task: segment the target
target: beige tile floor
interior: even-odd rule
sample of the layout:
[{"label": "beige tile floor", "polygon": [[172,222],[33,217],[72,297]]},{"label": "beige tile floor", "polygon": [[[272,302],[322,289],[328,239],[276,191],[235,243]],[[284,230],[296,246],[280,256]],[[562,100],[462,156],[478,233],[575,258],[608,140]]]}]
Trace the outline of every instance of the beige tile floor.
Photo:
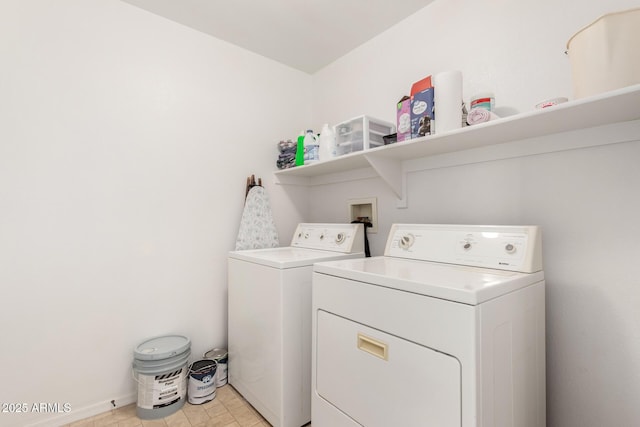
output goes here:
[{"label": "beige tile floor", "polygon": [[120,408],[83,420],[70,424],[66,427],[135,427],[139,426],[148,427],[262,427],[271,425],[231,386],[226,385],[217,389],[215,400],[199,405],[192,405],[187,402],[180,410],[165,418],[154,420],[141,420],[136,415],[136,405],[134,404]]}]

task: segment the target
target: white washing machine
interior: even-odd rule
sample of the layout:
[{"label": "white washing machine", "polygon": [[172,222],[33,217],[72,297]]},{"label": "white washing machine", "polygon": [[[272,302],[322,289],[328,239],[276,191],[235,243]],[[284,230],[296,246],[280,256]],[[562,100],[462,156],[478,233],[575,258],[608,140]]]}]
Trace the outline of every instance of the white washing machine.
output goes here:
[{"label": "white washing machine", "polygon": [[546,425],[545,378],[545,286],[542,268],[540,230],[532,226],[392,225],[383,257],[318,263],[313,268],[313,332],[312,427],[355,427],[426,426],[538,427]]},{"label": "white washing machine", "polygon": [[362,224],[299,224],[288,247],[229,252],[228,263],[228,348],[229,352],[228,381],[267,420],[275,427],[297,427],[307,424],[311,419],[311,287],[313,263],[323,261],[364,257],[364,229]]}]

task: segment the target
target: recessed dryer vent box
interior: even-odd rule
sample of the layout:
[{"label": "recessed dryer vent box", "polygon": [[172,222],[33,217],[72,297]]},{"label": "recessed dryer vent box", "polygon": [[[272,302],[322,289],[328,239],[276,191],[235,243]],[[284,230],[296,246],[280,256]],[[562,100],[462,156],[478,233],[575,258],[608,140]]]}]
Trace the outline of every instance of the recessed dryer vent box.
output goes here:
[{"label": "recessed dryer vent box", "polygon": [[378,229],[377,206],[377,200],[374,196],[373,198],[351,199],[348,201],[349,215],[350,221],[361,220],[366,220],[372,223],[372,227],[366,229],[366,233],[377,233]]}]

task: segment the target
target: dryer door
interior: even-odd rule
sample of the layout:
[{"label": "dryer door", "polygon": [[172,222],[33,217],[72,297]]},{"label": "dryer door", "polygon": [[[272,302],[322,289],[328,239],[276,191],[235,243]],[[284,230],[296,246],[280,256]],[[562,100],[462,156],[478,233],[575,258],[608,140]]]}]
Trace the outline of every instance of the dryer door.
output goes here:
[{"label": "dryer door", "polygon": [[433,426],[444,427],[461,425],[461,368],[457,359],[453,357],[324,311],[317,311],[317,336],[316,390],[319,396],[359,424],[368,427],[411,426]]}]

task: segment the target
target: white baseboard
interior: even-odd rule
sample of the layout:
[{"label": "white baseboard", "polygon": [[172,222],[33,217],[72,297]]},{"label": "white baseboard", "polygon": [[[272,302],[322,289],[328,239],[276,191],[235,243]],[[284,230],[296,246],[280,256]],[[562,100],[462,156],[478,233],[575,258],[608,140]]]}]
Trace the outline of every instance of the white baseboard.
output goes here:
[{"label": "white baseboard", "polygon": [[62,414],[57,414],[47,419],[41,420],[27,425],[27,427],[57,427],[107,412],[136,402],[137,400],[137,393],[133,393],[113,399],[114,405],[111,400],[100,402],[79,408],[74,408],[72,407],[70,412]]}]

